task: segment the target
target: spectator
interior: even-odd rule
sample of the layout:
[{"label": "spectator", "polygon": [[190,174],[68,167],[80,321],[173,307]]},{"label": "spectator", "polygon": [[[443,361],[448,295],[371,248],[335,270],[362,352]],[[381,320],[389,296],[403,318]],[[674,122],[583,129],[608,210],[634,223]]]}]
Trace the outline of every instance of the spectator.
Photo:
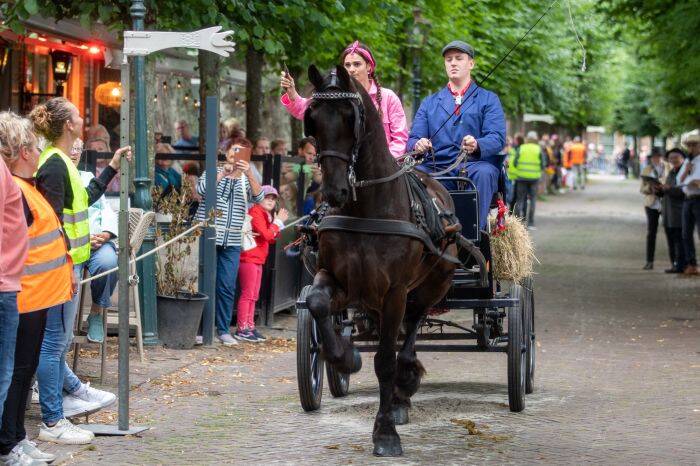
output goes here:
[{"label": "spectator", "polygon": [[[76,107],[65,98],[56,97],[34,108],[30,114],[30,118],[38,132],[44,136],[49,144],[40,155],[36,186],[51,205],[61,222],[69,242],[75,280],[79,281],[90,255],[90,245],[88,207],[100,198],[119,167],[123,153],[130,160],[131,152],[129,147],[118,149],[109,164],[98,178],[93,179],[85,189],[78,171],[68,156],[75,141],[82,134],[83,121]],[[75,427],[65,418],[107,407],[117,399],[114,394],[93,388],[88,384],[82,384],[65,362],[65,357],[73,338],[73,331],[79,298],[77,289],[72,301],[48,312],[46,329],[37,374],[43,423],[40,429],[40,438],[45,441],[78,444],[91,442],[94,436],[91,432]],[[69,394],[62,398],[63,389]]]},{"label": "spectator", "polygon": [[191,134],[190,125],[184,120],[179,120],[175,125],[177,139],[174,145],[175,147],[183,149],[197,149],[199,145],[198,137]]},{"label": "spectator", "polygon": [[681,170],[680,181],[683,186],[683,191],[686,196],[683,207],[682,218],[682,234],[686,256],[686,268],[683,273],[686,275],[698,275],[695,245],[694,244],[694,231],[696,228],[700,235],[700,135],[696,133],[687,136],[685,140],[685,146],[687,147],[689,156]]},{"label": "spectator", "polygon": [[668,245],[670,259],[671,261],[671,268],[664,271],[667,273],[683,273],[685,266],[685,255],[682,238],[682,217],[683,203],[685,196],[682,189],[678,184],[678,178],[685,156],[684,152],[680,149],[674,148],[666,152],[666,157],[670,165],[665,181],[661,188],[661,193],[663,223]]},{"label": "spectator", "polygon": [[515,149],[515,154],[512,162],[516,175],[515,192],[516,190],[515,214],[526,221],[529,229],[536,229],[534,219],[537,194],[537,187],[542,176],[543,171],[547,164],[547,156],[543,153],[538,141],[538,137],[536,131],[529,131],[524,144]]},{"label": "spectator", "polygon": [[509,207],[510,214],[512,214],[514,210],[516,194],[515,191],[515,181],[517,180],[518,176],[516,168],[513,162],[518,149],[524,142],[524,138],[522,134],[516,134],[514,137],[512,146],[508,153],[508,157],[505,162],[507,173],[507,177],[510,181],[510,186],[506,185],[506,201]]},{"label": "spectator", "polygon": [[242,128],[238,119],[231,117],[221,123],[220,132],[220,139],[219,150],[225,154],[231,145],[233,140],[238,138],[245,137],[245,132]]},{"label": "spectator", "polygon": [[270,154],[270,141],[266,138],[263,137],[256,140],[253,150],[253,154],[262,156]]},{"label": "spectator", "polygon": [[[22,219],[28,229],[29,249],[26,259],[18,261],[24,270],[21,280],[21,289],[16,298],[19,322],[16,332],[16,343],[12,379],[2,413],[2,425],[0,429],[0,464],[43,465],[56,459],[55,455],[44,453],[28,440],[25,428],[25,416],[32,380],[38,364],[48,312],[62,309],[61,305],[71,300],[73,283],[72,267],[60,221],[51,206],[35,187],[34,178],[40,155],[30,121],[8,112],[2,112],[0,116],[0,151],[4,173],[7,164],[21,193]],[[26,235],[11,238],[21,244],[26,244]]]},{"label": "spectator", "polygon": [[283,165],[281,174],[285,180],[292,182],[296,181],[303,169],[305,183],[304,192],[306,193],[311,184],[314,182],[320,185],[322,178],[321,171],[315,161],[317,151],[316,140],[312,137],[306,137],[301,139],[297,147],[297,156],[305,159],[305,164],[287,163]]},{"label": "spectator", "polygon": [[[248,162],[235,160],[235,148],[251,147],[251,143],[245,138],[239,138],[233,142],[226,155],[226,163],[217,169],[217,200],[216,209],[220,215],[216,217],[217,270],[216,281],[216,300],[215,321],[218,338],[227,347],[238,343],[230,333],[230,329],[241,248],[241,230],[247,210],[245,198],[257,203],[264,198],[260,185],[255,178]],[[205,197],[207,172],[203,172],[196,188],[201,197]],[[196,219],[202,221],[206,219],[203,202],[197,212]],[[247,190],[245,196],[243,189]]]},{"label": "spectator", "polygon": [[[107,153],[111,152],[111,148],[109,132],[107,130],[103,125],[97,124],[87,130],[86,134],[85,149],[103,153]],[[107,186],[107,192],[119,192],[120,188],[120,176],[118,172]],[[96,162],[96,176],[99,176],[104,169],[108,165],[108,161],[104,159],[98,159]]]},{"label": "spectator", "polygon": [[585,172],[584,172],[586,160],[586,146],[583,144],[580,136],[575,136],[573,142],[566,152],[566,157],[568,160],[571,168],[574,184],[574,190],[581,189],[585,189]]},{"label": "spectator", "polygon": [[663,160],[660,147],[653,147],[649,158],[649,162],[642,171],[642,184],[639,192],[645,195],[644,204],[647,221],[646,254],[646,263],[643,270],[652,270],[655,255],[656,239],[658,228],[659,218],[661,211],[661,201],[659,197],[662,183],[669,171],[669,164]]},{"label": "spectator", "polygon": [[[173,167],[173,161],[171,160],[155,158],[155,186],[161,189],[161,197],[165,196],[174,191],[180,191],[182,184],[182,177]],[[175,153],[175,149],[170,144],[162,143],[158,143],[155,148],[156,154],[170,154]]]},{"label": "spectator", "polygon": [[297,206],[298,191],[297,187],[295,183],[288,183],[280,186],[280,203],[287,211],[291,213],[292,217],[296,217],[295,213],[298,211]]},{"label": "spectator", "polygon": [[275,242],[288,217],[287,211],[283,208],[274,213],[278,197],[278,193],[276,189],[268,184],[261,188],[264,199],[259,203],[250,208],[248,213],[252,218],[251,222],[256,242],[256,247],[252,249],[241,253],[239,275],[241,292],[237,308],[237,330],[233,337],[242,341],[255,342],[265,341],[265,337],[256,330],[254,321],[255,307],[259,294],[263,271],[263,265],[266,261],[269,251],[269,245]]},{"label": "spectator", "polygon": [[[91,252],[87,266],[90,276],[96,276],[117,266],[117,248],[113,241],[117,237],[118,227],[118,217],[103,195],[93,204],[88,209]],[[113,273],[90,282],[92,305],[87,319],[88,325],[87,340],[96,343],[102,343],[104,338],[104,331],[101,313],[112,305],[111,298],[118,281],[118,273]],[[78,168],[82,150],[82,141],[77,138],[71,151],[70,158]],[[93,173],[86,171],[79,171],[84,187],[88,186],[94,177]]]},{"label": "spectator", "polygon": [[629,167],[631,156],[631,152],[629,147],[629,143],[625,141],[623,150],[620,157],[620,166],[624,179],[627,179],[629,176]]},{"label": "spectator", "polygon": [[287,141],[280,139],[276,139],[271,142],[271,153],[274,155],[280,155],[285,156],[288,154],[287,145]]},{"label": "spectator", "polygon": [[[0,212],[0,277],[0,416],[2,416],[4,403],[13,373],[15,346],[18,323],[17,294],[21,289],[20,282],[28,249],[27,228],[20,188],[14,181],[3,156],[0,160],[0,205],[4,206]],[[5,140],[8,136],[5,129],[0,129],[0,153],[5,154],[9,146]]]},{"label": "spectator", "polygon": [[190,216],[193,217],[196,213],[202,200],[202,198],[197,191],[197,186],[200,174],[200,167],[198,163],[194,162],[190,162],[183,165],[183,173],[185,180],[182,186],[186,186],[190,191],[190,196],[192,200],[190,207]]}]

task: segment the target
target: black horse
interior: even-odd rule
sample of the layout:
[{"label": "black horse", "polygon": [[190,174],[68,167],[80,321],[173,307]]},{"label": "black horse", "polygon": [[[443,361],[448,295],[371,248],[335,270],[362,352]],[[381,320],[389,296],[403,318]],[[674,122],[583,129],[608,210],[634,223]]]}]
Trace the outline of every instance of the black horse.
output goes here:
[{"label": "black horse", "polygon": [[[372,316],[378,327],[379,348],[373,361],[380,388],[380,403],[373,431],[374,453],[380,456],[397,456],[402,454],[402,446],[394,424],[407,423],[410,398],[418,389],[424,370],[416,356],[415,344],[420,324],[429,309],[440,301],[450,288],[455,265],[424,242],[403,234],[378,234],[351,227],[319,230],[318,270],[306,303],[319,328],[325,359],[343,373],[356,373],[362,365],[359,353],[349,340],[340,337],[335,331],[332,316],[352,306]],[[323,173],[322,195],[332,208],[331,216],[340,215],[359,226],[367,219],[393,220],[396,225],[416,221],[405,175],[394,176],[401,169],[389,152],[379,115],[366,91],[339,65],[325,79],[312,64],[307,73],[316,91],[305,116],[305,132],[318,140],[319,160]],[[450,196],[443,186],[426,175],[420,175],[431,197],[446,210],[455,211]],[[403,322],[405,341],[397,356],[395,348]],[[452,244],[444,246],[446,255],[456,256],[456,247]],[[376,183],[360,183],[368,180],[381,180]]]}]

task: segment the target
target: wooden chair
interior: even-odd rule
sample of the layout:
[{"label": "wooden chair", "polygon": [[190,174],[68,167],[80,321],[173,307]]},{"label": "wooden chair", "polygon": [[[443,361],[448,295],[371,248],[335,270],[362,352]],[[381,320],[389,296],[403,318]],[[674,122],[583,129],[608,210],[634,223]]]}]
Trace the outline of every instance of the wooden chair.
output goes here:
[{"label": "wooden chair", "polygon": [[[130,260],[135,259],[151,224],[155,218],[155,212],[144,213],[142,209],[129,208],[129,235],[130,239],[129,250]],[[131,301],[134,305],[130,308],[129,323],[135,330],[137,346],[141,363],[145,362],[144,355],[141,323],[140,304],[137,287],[133,285],[130,289],[132,294]],[[86,333],[81,330],[85,319],[83,308],[85,294],[88,283],[82,285],[79,291],[79,301],[78,316],[76,320],[77,331],[73,343],[74,354],[73,359],[73,372],[77,369],[80,345],[90,343],[87,339]],[[116,309],[110,308],[102,311],[102,319],[105,338],[100,345],[100,352],[101,360],[99,382],[103,383],[106,370],[107,336],[109,324],[118,325],[118,313]],[[136,275],[136,267],[135,263],[130,263],[129,275]],[[84,278],[90,277],[86,267],[83,273]]]}]

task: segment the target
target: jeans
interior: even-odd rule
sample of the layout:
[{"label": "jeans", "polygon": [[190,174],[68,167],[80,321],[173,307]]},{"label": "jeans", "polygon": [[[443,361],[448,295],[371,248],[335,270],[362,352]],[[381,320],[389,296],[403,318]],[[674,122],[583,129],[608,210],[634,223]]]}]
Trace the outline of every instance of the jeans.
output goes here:
[{"label": "jeans", "polygon": [[259,298],[259,293],[263,271],[263,266],[259,264],[241,262],[239,269],[239,274],[241,290],[237,308],[237,325],[239,330],[248,329],[255,329],[254,317],[256,303]]},{"label": "jeans", "polygon": [[[54,423],[63,418],[62,402],[64,390],[69,393],[73,393],[80,388],[82,384],[66,363],[66,356],[73,338],[73,331],[79,298],[79,291],[74,296],[72,301],[49,309],[37,372],[42,418],[45,423]],[[81,278],[84,264],[74,265],[74,274],[78,282]]]},{"label": "jeans", "polygon": [[682,228],[665,227],[665,232],[666,234],[670,260],[673,268],[677,270],[683,270],[685,267],[685,255],[682,238]]},{"label": "jeans", "polygon": [[216,288],[216,310],[215,321],[217,334],[221,335],[230,333],[230,326],[232,318],[240,254],[241,250],[238,246],[227,247],[217,246],[217,265]]},{"label": "jeans", "polygon": [[700,197],[698,197],[684,200],[682,215],[682,236],[684,245],[686,265],[697,266],[697,262],[694,241],[694,231],[696,228],[700,235]]},{"label": "jeans", "polygon": [[17,305],[17,292],[0,292],[0,418],[3,414],[3,409],[8,389],[11,383],[14,367],[14,358],[19,317]]},{"label": "jeans", "polygon": [[585,184],[585,180],[584,165],[572,165],[572,173],[574,177],[574,189],[583,188]]},{"label": "jeans", "polygon": [[[536,203],[537,191],[539,180],[516,180],[516,195],[515,214],[524,220],[527,219],[527,226],[534,226],[534,219]],[[529,200],[529,207],[528,204],[528,198]]]},{"label": "jeans", "polygon": [[647,220],[646,252],[646,261],[650,263],[654,262],[656,243],[656,238],[658,229],[660,212],[659,210],[648,208],[650,207],[645,207],[645,209]]},{"label": "jeans", "polygon": [[[92,251],[87,265],[90,275],[94,276],[111,269],[117,266],[117,259],[116,246],[111,242],[107,242],[96,250]],[[115,272],[90,282],[91,292],[93,303],[103,308],[112,306],[111,298],[118,281],[118,274]]]},{"label": "jeans", "polygon": [[32,379],[37,368],[47,315],[47,308],[36,311],[20,314],[17,332],[17,345],[15,351],[14,373],[5,404],[5,408],[2,417],[2,427],[0,431],[0,455],[7,455],[27,435],[24,425],[27,402],[31,391]]}]

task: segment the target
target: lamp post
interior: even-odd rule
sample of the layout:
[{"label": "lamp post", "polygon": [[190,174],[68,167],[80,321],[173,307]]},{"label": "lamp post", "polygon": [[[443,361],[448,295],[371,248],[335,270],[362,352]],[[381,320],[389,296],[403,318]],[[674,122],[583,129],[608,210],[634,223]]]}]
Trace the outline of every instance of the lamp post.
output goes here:
[{"label": "lamp post", "polygon": [[[151,185],[151,180],[149,176],[146,103],[145,78],[144,74],[145,64],[145,56],[134,56],[133,63],[135,86],[135,116],[134,120],[135,136],[135,175],[134,179],[135,191],[133,202],[134,206],[142,209],[146,212],[152,210]],[[144,279],[140,281],[139,294],[143,309],[142,316],[143,342],[146,346],[159,344],[157,328],[155,273],[155,257],[151,255],[138,263],[138,275]],[[130,12],[133,22],[133,31],[143,31],[146,11],[143,0],[133,0]],[[151,226],[148,231],[142,245],[142,253],[147,253],[155,248],[155,227]]]},{"label": "lamp post", "polygon": [[421,51],[425,43],[424,27],[429,24],[429,21],[422,17],[420,8],[416,7],[413,11],[414,19],[414,23],[412,31],[412,41],[413,55],[412,72],[413,76],[412,80],[413,102],[413,116],[414,118],[421,102],[421,86],[422,82],[421,77]]}]

